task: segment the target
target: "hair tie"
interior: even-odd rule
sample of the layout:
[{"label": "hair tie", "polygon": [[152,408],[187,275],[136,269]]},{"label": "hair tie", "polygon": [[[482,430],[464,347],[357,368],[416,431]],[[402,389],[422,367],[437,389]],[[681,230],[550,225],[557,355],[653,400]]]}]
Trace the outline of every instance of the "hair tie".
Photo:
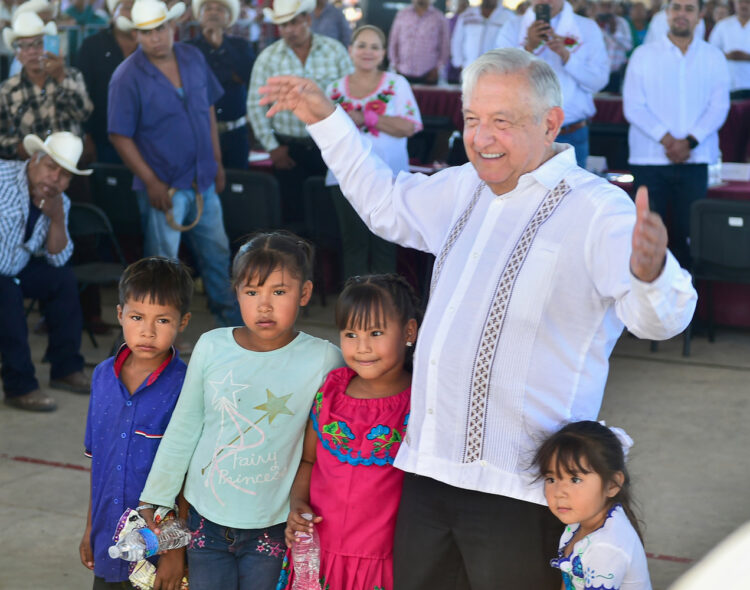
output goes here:
[{"label": "hair tie", "polygon": [[599,424],[606,427],[616,436],[620,443],[622,447],[624,458],[627,461],[629,450],[633,446],[633,442],[632,438],[628,435],[624,429],[617,427],[608,427],[604,420],[600,420]]}]

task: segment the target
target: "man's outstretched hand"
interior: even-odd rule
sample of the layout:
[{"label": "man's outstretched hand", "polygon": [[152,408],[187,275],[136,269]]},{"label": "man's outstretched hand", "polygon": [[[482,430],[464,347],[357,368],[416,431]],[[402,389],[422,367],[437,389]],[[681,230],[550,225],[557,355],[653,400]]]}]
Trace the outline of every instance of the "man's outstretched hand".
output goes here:
[{"label": "man's outstretched hand", "polygon": [[293,76],[278,76],[269,78],[265,85],[258,88],[261,95],[260,105],[272,105],[265,116],[270,117],[281,111],[290,111],[304,123],[308,125],[321,121],[330,115],[335,109],[335,105],[313,81],[305,78]]},{"label": "man's outstretched hand", "polygon": [[640,280],[646,282],[652,282],[660,275],[665,263],[668,239],[667,231],[661,218],[658,214],[651,212],[649,208],[648,191],[644,185],[638,188],[635,201],[637,217],[632,237],[632,252],[630,262],[630,268],[633,275]]}]

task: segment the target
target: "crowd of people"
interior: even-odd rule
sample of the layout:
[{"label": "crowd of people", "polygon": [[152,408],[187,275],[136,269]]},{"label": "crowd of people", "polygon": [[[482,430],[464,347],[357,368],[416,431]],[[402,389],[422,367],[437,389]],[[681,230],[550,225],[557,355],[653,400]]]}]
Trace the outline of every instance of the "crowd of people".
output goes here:
[{"label": "crowd of people", "polygon": [[[154,0],[106,0],[107,17],[84,0],[64,8],[65,18],[84,26],[110,23],[80,42],[69,65],[49,0],[30,0],[8,13],[2,36],[17,70],[0,85],[0,239],[0,357],[6,405],[28,411],[53,411],[57,403],[37,381],[29,347],[23,298],[40,299],[49,337],[50,387],[91,394],[84,441],[92,462],[91,495],[80,553],[97,589],[123,587],[129,567],[106,553],[124,508],[137,508],[154,529],[154,509],[174,506],[193,532],[189,547],[159,556],[155,589],[179,589],[187,564],[192,589],[284,588],[295,580],[288,553],[300,534],[317,527],[321,540],[321,586],[332,590],[444,588],[548,588],[623,587],[651,588],[625,461],[630,437],[596,422],[613,347],[625,327],[636,336],[660,341],[680,333],[692,319],[697,297],[690,278],[687,216],[691,202],[707,194],[707,166],[718,158],[718,132],[729,111],[730,91],[742,91],[748,79],[750,0],[734,0],[735,14],[715,22],[701,0],[671,0],[651,17],[642,2],[534,0],[513,12],[494,0],[457,4],[451,21],[428,0],[415,0],[396,15],[388,35],[369,23],[352,30],[340,10],[324,0],[275,0],[266,6],[241,6],[237,0],[193,0],[191,6]],[[80,352],[83,316],[72,269],[68,187],[91,174],[91,163],[124,164],[132,173],[146,256],[129,266],[120,279],[117,313],[125,344],[88,379]],[[296,317],[313,295],[312,244],[289,230],[304,230],[302,188],[310,177],[325,177],[341,229],[345,285],[335,309],[340,346],[296,331]],[[466,163],[430,175],[410,174],[407,141],[423,127],[411,84],[438,84],[461,75]],[[228,169],[246,169],[252,145],[267,152],[280,185],[283,227],[248,238],[232,259],[220,202]],[[630,165],[639,189],[635,199],[586,169],[594,93],[620,90],[629,127]],[[202,334],[186,366],[174,344],[190,320],[194,279],[178,257],[184,235],[218,329]],[[424,315],[412,286],[395,273],[397,244],[435,256]]]}]

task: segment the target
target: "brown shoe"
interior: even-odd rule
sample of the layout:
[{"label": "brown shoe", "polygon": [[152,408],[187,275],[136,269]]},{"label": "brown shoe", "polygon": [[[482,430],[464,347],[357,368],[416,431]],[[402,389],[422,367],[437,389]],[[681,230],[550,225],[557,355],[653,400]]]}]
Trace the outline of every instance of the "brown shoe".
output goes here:
[{"label": "brown shoe", "polygon": [[57,407],[56,401],[38,388],[24,395],[11,397],[5,397],[4,403],[9,406],[24,410],[38,412],[49,412],[54,411]]},{"label": "brown shoe", "polygon": [[50,380],[49,385],[52,388],[59,389],[82,394],[90,394],[91,384],[90,379],[81,370],[64,377]]}]

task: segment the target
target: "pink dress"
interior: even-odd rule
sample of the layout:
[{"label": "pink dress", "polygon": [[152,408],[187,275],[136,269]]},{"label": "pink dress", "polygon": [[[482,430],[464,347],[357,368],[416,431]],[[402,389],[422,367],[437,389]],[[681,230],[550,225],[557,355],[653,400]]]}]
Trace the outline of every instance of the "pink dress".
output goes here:
[{"label": "pink dress", "polygon": [[404,474],[392,465],[401,442],[405,436],[410,404],[410,388],[398,394],[378,399],[356,399],[346,395],[346,388],[356,373],[346,366],[331,372],[316,397],[311,415],[318,438],[315,463],[311,476],[310,496],[312,509],[324,519],[317,527],[321,543],[321,588],[328,590],[393,590],[392,554],[396,519]]}]

